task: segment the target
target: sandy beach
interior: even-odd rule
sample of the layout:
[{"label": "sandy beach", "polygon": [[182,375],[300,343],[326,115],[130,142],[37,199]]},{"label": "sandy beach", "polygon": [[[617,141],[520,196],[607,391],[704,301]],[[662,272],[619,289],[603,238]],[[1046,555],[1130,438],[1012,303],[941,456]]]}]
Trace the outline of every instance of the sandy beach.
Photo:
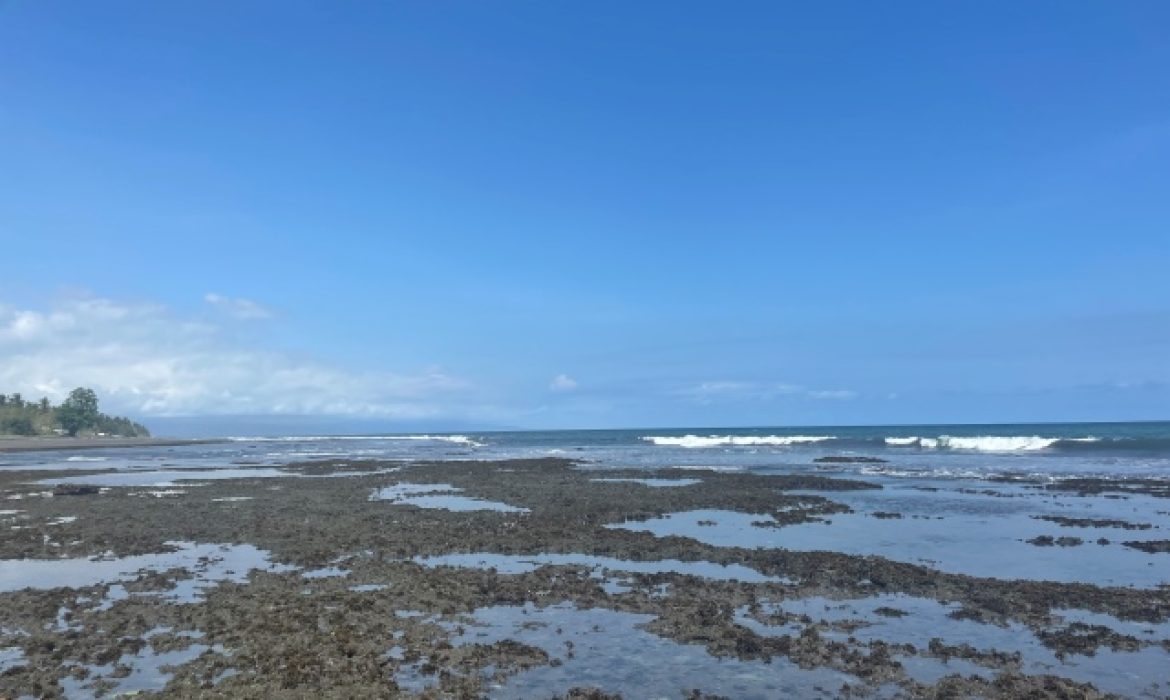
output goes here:
[{"label": "sandy beach", "polygon": [[[1165,693],[1170,677],[1170,586],[1116,585],[978,576],[948,571],[966,552],[942,550],[934,564],[801,546],[799,533],[840,533],[844,550],[851,518],[870,528],[915,526],[945,532],[949,521],[918,514],[912,502],[867,479],[683,469],[590,471],[569,460],[398,462],[332,459],[272,467],[239,465],[221,470],[0,472],[0,696],[83,697],[104,693],[152,691],[171,697],[309,696],[346,697],[834,697],[1090,697]],[[919,492],[924,499],[970,498],[1013,507],[1052,501],[1074,508],[1125,501],[1130,512],[1123,521],[1019,520],[1083,543],[1080,556],[1136,557],[1141,569],[1166,567],[1165,554],[1135,550],[1124,541],[1164,542],[1165,483],[1082,480],[1061,487],[1024,481],[990,485],[985,494]],[[1067,542],[1027,542],[1021,529],[1018,547],[1027,557],[1078,551]],[[1093,527],[1116,533],[1108,547],[1086,541]]]}]

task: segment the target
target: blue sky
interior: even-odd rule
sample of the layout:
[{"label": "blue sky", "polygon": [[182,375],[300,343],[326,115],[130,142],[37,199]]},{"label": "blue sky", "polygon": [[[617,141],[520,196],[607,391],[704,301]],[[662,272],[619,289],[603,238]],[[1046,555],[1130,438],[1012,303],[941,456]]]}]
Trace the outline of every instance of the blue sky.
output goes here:
[{"label": "blue sky", "polygon": [[208,414],[334,415],[388,425],[568,427],[1170,418],[1170,103],[1170,6],[1160,2],[538,3],[46,3],[0,1],[0,385],[56,397],[76,383],[93,385],[111,406],[144,418]]}]

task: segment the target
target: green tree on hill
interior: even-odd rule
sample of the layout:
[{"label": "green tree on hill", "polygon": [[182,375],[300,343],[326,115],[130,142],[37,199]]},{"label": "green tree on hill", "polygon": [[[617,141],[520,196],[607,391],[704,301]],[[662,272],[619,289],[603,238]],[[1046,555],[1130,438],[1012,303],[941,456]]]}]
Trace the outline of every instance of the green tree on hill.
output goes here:
[{"label": "green tree on hill", "polygon": [[100,415],[96,394],[91,389],[79,387],[73,390],[57,411],[57,421],[70,436],[75,436],[80,430],[95,426]]}]

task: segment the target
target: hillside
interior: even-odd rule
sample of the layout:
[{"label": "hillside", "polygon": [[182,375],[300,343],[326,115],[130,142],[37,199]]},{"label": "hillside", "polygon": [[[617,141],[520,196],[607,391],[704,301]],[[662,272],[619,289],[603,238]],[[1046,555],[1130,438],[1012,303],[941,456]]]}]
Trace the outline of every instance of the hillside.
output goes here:
[{"label": "hillside", "polygon": [[30,436],[77,435],[99,436],[150,437],[150,432],[146,427],[125,417],[107,415],[100,411],[96,394],[90,389],[81,387],[73,390],[61,404],[53,405],[47,397],[34,401],[27,401],[20,393],[8,394],[0,393],[0,435]]}]

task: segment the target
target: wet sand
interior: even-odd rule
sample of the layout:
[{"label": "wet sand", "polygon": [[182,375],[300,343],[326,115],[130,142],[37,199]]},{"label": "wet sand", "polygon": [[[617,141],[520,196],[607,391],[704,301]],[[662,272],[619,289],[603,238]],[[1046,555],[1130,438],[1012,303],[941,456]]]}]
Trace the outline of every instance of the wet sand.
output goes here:
[{"label": "wet sand", "polygon": [[198,439],[98,437],[91,438],[47,437],[0,437],[0,453],[9,452],[26,452],[72,450],[84,450],[108,448],[158,447],[219,443],[222,440]]},{"label": "wet sand", "polygon": [[[94,469],[91,488],[83,472],[0,472],[0,696],[84,697],[105,692],[154,691],[170,696],[489,697],[1035,697],[1166,696],[1170,691],[1170,586],[1113,585],[975,576],[869,554],[781,548],[785,534],[818,527],[831,534],[858,517],[890,527],[925,523],[875,483],[852,479],[685,470],[585,470],[564,459],[483,462],[396,463],[337,460],[251,470],[234,466],[229,478],[208,478],[207,469],[130,483]],[[1014,484],[990,495],[960,495],[1012,504],[1035,494],[1073,512],[1086,498],[1132,498],[1132,517],[1035,519],[1024,514],[1018,522],[1059,532],[1107,526],[1129,538],[1166,539],[1161,519],[1170,508],[1161,483],[1123,486],[1085,482],[1053,495],[1045,483]],[[1082,551],[1141,558],[1154,570],[1170,571],[1170,554],[1132,550],[1116,543]],[[1060,548],[1032,547],[1021,530],[1018,546],[1029,552]],[[65,475],[69,484],[41,483]]]}]

